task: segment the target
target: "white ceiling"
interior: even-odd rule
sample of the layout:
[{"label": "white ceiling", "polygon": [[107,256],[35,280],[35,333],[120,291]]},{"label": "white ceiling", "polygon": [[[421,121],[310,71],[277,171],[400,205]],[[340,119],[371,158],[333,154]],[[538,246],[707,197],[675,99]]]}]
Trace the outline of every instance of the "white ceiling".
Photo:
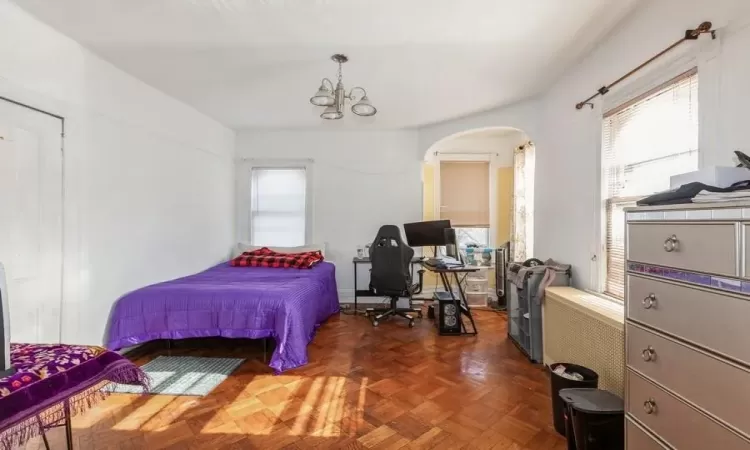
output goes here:
[{"label": "white ceiling", "polygon": [[332,127],[360,126],[386,128],[418,126],[481,111],[534,95],[584,54],[640,0],[16,0],[20,6],[133,75],[234,128],[317,126],[321,111],[308,103],[323,77],[334,78],[336,67],[329,55],[339,52],[347,54],[351,61],[343,67],[346,88],[363,85],[380,113],[372,118],[359,118],[350,113]]}]

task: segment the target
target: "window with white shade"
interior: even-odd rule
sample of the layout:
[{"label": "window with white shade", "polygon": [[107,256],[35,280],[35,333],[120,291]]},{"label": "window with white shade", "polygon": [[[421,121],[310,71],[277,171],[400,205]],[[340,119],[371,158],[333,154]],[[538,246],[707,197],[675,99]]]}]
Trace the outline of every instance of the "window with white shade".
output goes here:
[{"label": "window with white shade", "polygon": [[300,246],[305,244],[308,224],[307,209],[307,175],[305,167],[294,167],[268,168],[254,167],[251,171],[250,239],[252,245],[275,246]]},{"label": "window with white shade", "polygon": [[697,170],[699,165],[698,152],[699,135],[698,118],[698,70],[692,70],[604,114],[603,126],[602,157],[604,203],[606,234],[605,241],[606,263],[603,292],[618,299],[624,298],[625,256],[624,241],[625,237],[624,208],[635,205],[637,199],[670,188],[670,176]]},{"label": "window with white shade", "polygon": [[440,161],[440,218],[450,220],[452,227],[456,228],[457,242],[459,246],[476,245],[487,247],[490,243],[490,214],[489,201],[490,179],[490,163],[486,161]]}]

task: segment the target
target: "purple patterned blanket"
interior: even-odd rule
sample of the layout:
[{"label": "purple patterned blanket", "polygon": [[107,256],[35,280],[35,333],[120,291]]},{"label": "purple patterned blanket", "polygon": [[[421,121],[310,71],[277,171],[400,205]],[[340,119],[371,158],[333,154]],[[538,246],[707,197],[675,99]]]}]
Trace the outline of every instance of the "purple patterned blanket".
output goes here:
[{"label": "purple patterned blanket", "polygon": [[307,346],[311,341],[318,326],[329,317],[339,311],[338,297],[334,264],[323,262],[308,270],[286,268],[236,267],[223,263],[197,274],[145,287],[125,295],[114,306],[109,325],[107,347],[114,350],[158,339],[180,339],[201,337],[256,338],[273,337],[277,343],[269,365],[278,373],[304,365],[308,362]]},{"label": "purple patterned blanket", "polygon": [[42,427],[57,423],[64,418],[63,404],[67,403],[70,414],[74,415],[84,411],[94,403],[108,395],[101,389],[110,382],[138,385],[148,388],[148,379],[141,369],[120,355],[100,347],[57,345],[11,344],[11,362],[18,372],[13,375],[0,379],[0,448],[11,448],[21,445],[29,439],[41,433]]}]

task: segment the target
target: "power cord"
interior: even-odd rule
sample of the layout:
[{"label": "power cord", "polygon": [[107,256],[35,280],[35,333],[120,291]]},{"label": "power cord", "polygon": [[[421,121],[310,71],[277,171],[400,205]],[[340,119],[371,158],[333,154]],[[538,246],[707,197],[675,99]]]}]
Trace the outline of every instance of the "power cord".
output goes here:
[{"label": "power cord", "polygon": [[[353,308],[348,307],[346,308],[340,308],[340,314],[355,316],[354,315],[366,315],[366,309],[360,309],[356,310]],[[387,305],[390,301],[390,297],[383,297],[380,305],[381,307]]]}]

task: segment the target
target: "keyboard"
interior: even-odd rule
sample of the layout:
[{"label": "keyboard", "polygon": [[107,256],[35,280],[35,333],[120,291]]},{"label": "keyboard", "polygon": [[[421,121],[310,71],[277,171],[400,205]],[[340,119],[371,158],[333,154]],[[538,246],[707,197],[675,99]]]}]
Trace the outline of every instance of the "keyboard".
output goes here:
[{"label": "keyboard", "polygon": [[461,262],[453,258],[427,258],[423,261],[427,266],[435,267],[443,265],[448,266],[460,266]]}]

